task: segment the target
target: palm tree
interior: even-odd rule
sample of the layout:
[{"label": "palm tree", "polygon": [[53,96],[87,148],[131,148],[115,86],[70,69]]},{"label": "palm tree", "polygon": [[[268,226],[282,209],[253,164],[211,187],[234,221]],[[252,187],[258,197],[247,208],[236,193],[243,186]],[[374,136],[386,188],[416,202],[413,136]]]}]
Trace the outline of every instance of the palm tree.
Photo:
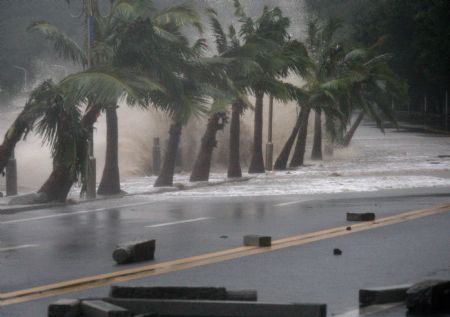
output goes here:
[{"label": "palm tree", "polygon": [[[290,164],[291,167],[297,167],[303,165],[306,145],[307,130],[309,115],[312,108],[315,112],[315,132],[312,156],[313,159],[322,159],[322,130],[321,115],[323,110],[327,116],[334,117],[340,117],[340,112],[336,104],[336,97],[328,87],[323,84],[336,77],[337,69],[337,65],[342,55],[342,48],[340,44],[334,41],[334,34],[341,24],[335,20],[331,20],[324,24],[321,24],[317,21],[311,21],[308,26],[308,37],[306,41],[309,55],[313,64],[313,71],[306,78],[307,83],[302,88],[304,94],[299,102],[302,106],[302,115],[300,120],[296,145]],[[279,168],[286,168],[286,164],[281,164]],[[283,161],[284,163],[288,154],[284,154]]]},{"label": "palm tree", "polygon": [[245,96],[250,87],[251,83],[248,79],[254,76],[254,72],[261,72],[261,68],[254,60],[257,50],[255,45],[242,45],[241,41],[233,25],[228,26],[230,27],[227,35],[217,18],[217,14],[213,9],[209,9],[210,23],[215,37],[216,47],[219,56],[225,58],[231,58],[233,61],[226,65],[225,72],[234,85],[238,90],[236,95],[231,104],[230,137],[229,140],[229,154],[227,174],[229,178],[237,178],[242,177],[242,171],[240,163],[240,118],[247,107],[249,103]]},{"label": "palm tree", "polygon": [[52,91],[53,83],[50,81],[45,81],[32,91],[29,98],[21,112],[7,131],[4,137],[3,143],[0,146],[0,174],[6,166],[11,155],[14,151],[16,144],[28,134],[32,129],[36,121],[42,116],[49,104],[51,104],[54,95]]},{"label": "palm tree", "polygon": [[[391,57],[391,54],[377,54],[376,50],[378,43],[367,49],[354,49],[347,53],[344,59],[344,84],[346,85],[340,102],[342,108],[347,110],[342,112],[345,114],[345,121],[339,122],[337,128],[345,134],[339,141],[339,145],[348,146],[358,127],[363,120],[364,116],[368,116],[374,120],[382,132],[383,130],[382,124],[383,116],[396,125],[397,123],[394,115],[392,106],[396,103],[402,103],[406,101],[407,97],[407,84],[395,74],[389,67],[388,62]],[[346,132],[346,125],[350,125],[352,115],[356,108],[360,108],[360,112],[354,122]],[[333,81],[329,83],[329,88],[336,84],[336,89],[342,90],[342,85]]]},{"label": "palm tree", "polygon": [[[105,105],[110,104],[116,100],[125,99],[130,106],[136,104],[145,108],[148,104],[149,96],[156,92],[164,92],[164,88],[141,74],[134,72],[114,71],[116,72],[92,70],[72,74],[53,87],[51,91],[53,95],[51,99],[47,101],[45,114],[39,122],[34,124],[37,130],[52,147],[53,169],[49,177],[38,191],[45,194],[48,201],[56,200],[61,201],[65,200],[73,183],[80,177],[85,182],[87,148],[89,133]],[[88,105],[81,117],[81,109]]]},{"label": "palm tree", "polygon": [[262,71],[253,73],[249,80],[249,86],[256,98],[255,107],[255,115],[252,157],[249,169],[249,173],[262,173],[265,171],[262,147],[263,109],[263,100],[265,93],[282,101],[286,101],[292,97],[291,93],[296,88],[283,82],[279,79],[286,77],[291,72],[302,75],[306,74],[308,63],[306,50],[300,42],[291,39],[287,31],[290,23],[290,19],[282,15],[282,11],[277,7],[270,9],[265,7],[260,17],[255,20],[246,15],[238,0],[235,2],[236,13],[242,25],[239,34],[243,41],[243,46],[252,46],[257,48],[257,52],[254,59],[260,67]]},{"label": "palm tree", "polygon": [[[159,47],[159,51],[152,50],[153,57],[162,49],[166,50],[160,55],[165,57],[168,43],[184,44],[185,40],[179,33],[179,28],[188,23],[200,27],[197,16],[194,11],[185,6],[179,6],[171,7],[155,14],[150,1],[141,1],[121,0],[114,3],[108,16],[103,17],[98,14],[94,15],[95,44],[91,53],[94,68],[103,68],[119,67],[126,68],[138,66],[129,62],[124,52],[128,50],[130,46],[137,45],[121,34],[130,34],[130,28],[136,23],[150,25],[146,28],[147,34],[139,33],[140,38],[137,43],[147,35],[154,42],[165,43]],[[104,105],[102,109],[106,112],[107,126],[107,141],[105,165],[98,191],[102,195],[116,194],[120,192],[120,180],[118,162],[118,128],[116,111],[118,100]],[[49,31],[48,24],[40,23],[33,25],[33,29],[38,29],[44,32],[50,40],[55,40],[55,47],[71,53],[71,42],[54,28]],[[162,76],[156,70],[148,75],[161,81]],[[164,62],[169,66],[171,61],[161,58],[160,67]],[[83,55],[79,52],[68,57]]]}]

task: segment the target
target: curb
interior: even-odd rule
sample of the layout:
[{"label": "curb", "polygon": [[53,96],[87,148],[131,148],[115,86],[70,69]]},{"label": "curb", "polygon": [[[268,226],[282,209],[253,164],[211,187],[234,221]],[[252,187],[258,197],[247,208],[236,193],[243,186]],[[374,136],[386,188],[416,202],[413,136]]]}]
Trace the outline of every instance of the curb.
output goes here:
[{"label": "curb", "polygon": [[136,193],[126,193],[109,196],[101,196],[95,199],[84,200],[73,202],[60,203],[56,202],[40,204],[22,205],[11,206],[9,205],[0,206],[0,215],[9,215],[22,212],[40,209],[68,206],[78,205],[93,202],[104,201],[102,200],[120,199],[124,197],[129,197],[143,195],[152,195],[161,194],[169,192],[184,191],[200,188],[216,186],[227,184],[237,183],[249,181],[253,177],[243,177],[241,178],[231,179],[215,182],[211,182],[207,181],[203,182],[196,182],[191,185],[177,184],[173,187],[161,187],[151,191]]}]

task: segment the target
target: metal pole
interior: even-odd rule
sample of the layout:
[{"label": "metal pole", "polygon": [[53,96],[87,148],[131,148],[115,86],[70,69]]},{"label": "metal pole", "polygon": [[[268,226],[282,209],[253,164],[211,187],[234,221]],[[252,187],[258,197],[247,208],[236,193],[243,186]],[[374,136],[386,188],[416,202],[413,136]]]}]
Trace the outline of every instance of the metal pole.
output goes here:
[{"label": "metal pole", "polygon": [[160,143],[160,139],[157,137],[155,137],[153,143],[153,175],[157,176],[160,174],[161,164],[161,156]]},{"label": "metal pole", "polygon": [[[92,127],[89,133],[88,150],[88,161],[86,175],[86,199],[96,199],[96,160],[94,156],[94,146],[93,131]],[[92,46],[92,42],[94,37],[93,28],[93,13],[92,0],[87,0],[87,13],[86,11],[87,18],[87,64],[88,70],[92,65],[92,56],[91,52]]]},{"label": "metal pole", "polygon": [[269,112],[268,133],[268,141],[266,145],[266,170],[271,171],[273,168],[273,148],[272,137],[273,117],[273,100],[274,100],[273,96],[270,96],[269,105]]},{"label": "metal pole", "polygon": [[427,97],[425,94],[424,99],[424,111],[423,122],[424,126],[426,125],[426,121],[427,105]]},{"label": "metal pole", "polygon": [[448,114],[449,116],[448,109],[448,90],[446,90],[445,97],[445,103],[444,107],[445,113],[444,111],[445,115],[445,128],[447,132],[448,130]]},{"label": "metal pole", "polygon": [[13,151],[8,161],[6,168],[6,196],[12,196],[17,195],[18,192],[17,187],[17,165],[15,157],[14,151]]}]

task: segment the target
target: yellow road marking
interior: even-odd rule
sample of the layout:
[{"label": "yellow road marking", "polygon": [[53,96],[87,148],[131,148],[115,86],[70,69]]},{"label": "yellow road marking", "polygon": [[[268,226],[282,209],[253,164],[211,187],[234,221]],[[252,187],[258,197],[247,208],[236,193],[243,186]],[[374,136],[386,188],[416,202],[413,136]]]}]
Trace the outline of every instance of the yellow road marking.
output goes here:
[{"label": "yellow road marking", "polygon": [[267,248],[249,247],[239,247],[221,251],[149,265],[131,269],[127,269],[119,271],[55,283],[27,289],[0,294],[0,306],[4,306],[67,293],[77,291],[108,285],[119,282],[123,282],[170,272],[187,269],[253,255],[269,252],[293,246],[297,246],[317,241],[350,234],[358,232],[425,217],[450,211],[450,204],[443,204],[427,209],[417,210],[379,219],[373,222],[364,222],[352,225],[352,231],[346,230],[347,226],[342,226],[276,240],[272,242],[272,246]]}]

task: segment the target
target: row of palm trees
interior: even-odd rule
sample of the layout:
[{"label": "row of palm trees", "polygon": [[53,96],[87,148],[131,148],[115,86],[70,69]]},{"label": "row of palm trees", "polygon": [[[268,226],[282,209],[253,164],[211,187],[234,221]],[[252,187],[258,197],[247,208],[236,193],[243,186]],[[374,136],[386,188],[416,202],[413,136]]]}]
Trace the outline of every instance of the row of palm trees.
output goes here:
[{"label": "row of palm trees", "polygon": [[[359,124],[365,114],[375,118],[381,127],[381,113],[392,120],[391,103],[401,101],[404,95],[405,86],[387,66],[388,55],[377,55],[378,43],[370,48],[346,48],[334,39],[339,23],[335,21],[326,22],[312,21],[308,28],[308,37],[305,43],[292,39],[288,32],[290,21],[279,8],[265,8],[257,18],[248,16],[238,0],[233,1],[238,24],[224,28],[219,21],[218,13],[211,9],[206,12],[216,45],[216,54],[212,56],[202,35],[203,29],[201,18],[196,11],[185,5],[170,7],[161,11],[154,10],[150,0],[115,0],[107,17],[99,15],[96,1],[90,0],[95,42],[89,52],[47,22],[34,22],[28,30],[43,34],[62,56],[80,64],[85,70],[68,76],[60,82],[45,81],[33,91],[23,110],[7,132],[0,148],[0,172],[4,168],[17,142],[33,129],[52,147],[53,171],[39,191],[45,194],[48,200],[65,200],[74,182],[79,179],[85,182],[89,134],[101,113],[106,112],[107,128],[107,147],[104,171],[98,189],[99,194],[116,194],[120,192],[120,183],[118,161],[118,145],[117,104],[124,99],[128,105],[146,109],[155,108],[168,114],[172,120],[161,172],[154,186],[172,186],[176,157],[183,128],[192,116],[208,116],[207,124],[191,174],[190,181],[208,181],[213,151],[217,144],[216,134],[230,122],[228,177],[242,177],[242,171],[239,160],[240,120],[244,111],[254,109],[254,127],[252,157],[248,173],[261,173],[265,172],[262,147],[263,101],[265,95],[283,102],[296,101],[301,109],[295,125],[274,166],[278,170],[286,169],[292,146],[296,144],[290,167],[303,165],[309,116],[311,111],[315,112],[315,131],[313,158],[320,159],[322,155],[322,112],[325,116],[326,137],[336,144],[348,144],[355,129],[355,125],[345,134],[353,113],[357,108],[362,112],[355,124]],[[287,83],[285,79],[292,74],[302,77],[306,83],[301,87]],[[183,32],[186,26],[196,30],[199,38],[192,44]],[[255,105],[250,104],[248,95],[256,96]]]}]

